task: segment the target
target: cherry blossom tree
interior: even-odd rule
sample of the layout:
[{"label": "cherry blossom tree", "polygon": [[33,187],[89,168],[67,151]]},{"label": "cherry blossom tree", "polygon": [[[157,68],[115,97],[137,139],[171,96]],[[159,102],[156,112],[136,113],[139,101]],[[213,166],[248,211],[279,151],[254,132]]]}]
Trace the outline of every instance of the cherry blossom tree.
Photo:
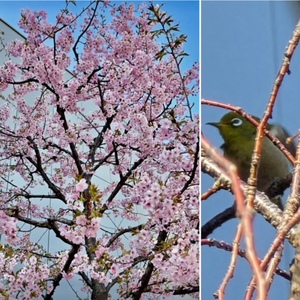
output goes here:
[{"label": "cherry blossom tree", "polygon": [[[198,169],[199,147],[198,116],[193,113],[191,97],[198,94],[198,65],[193,65],[186,73],[182,69],[182,62],[186,55],[183,48],[186,36],[178,33],[179,28],[160,6],[146,5],[112,5],[106,1],[90,2],[78,15],[73,13],[69,3],[57,14],[55,23],[48,22],[46,11],[23,10],[19,24],[26,35],[26,41],[15,40],[5,46],[6,61],[0,66],[1,107],[0,112],[0,174],[1,178],[0,217],[0,294],[3,299],[54,299],[59,285],[80,278],[80,287],[74,287],[74,297],[80,298],[77,292],[81,289],[88,299],[108,299],[114,290],[119,299],[162,299],[177,295],[189,295],[194,298],[199,298],[198,237]],[[49,232],[54,250],[50,250],[39,235],[44,232]],[[112,20],[106,20],[104,16],[109,11]]]}]

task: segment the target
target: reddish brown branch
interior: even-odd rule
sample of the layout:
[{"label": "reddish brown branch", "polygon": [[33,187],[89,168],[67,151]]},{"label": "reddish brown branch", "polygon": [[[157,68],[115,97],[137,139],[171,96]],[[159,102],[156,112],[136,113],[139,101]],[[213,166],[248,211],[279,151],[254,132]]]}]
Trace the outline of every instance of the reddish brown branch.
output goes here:
[{"label": "reddish brown branch", "polygon": [[[226,251],[232,252],[233,250],[233,246],[223,241],[219,241],[215,239],[201,239],[201,245],[204,246],[214,247],[225,250]],[[291,280],[291,278],[290,274],[286,271],[279,268],[278,267],[275,271],[276,274],[288,280]],[[238,255],[243,258],[247,259],[245,250],[244,250],[240,248],[238,250]]]},{"label": "reddish brown branch", "polygon": [[233,276],[237,260],[238,256],[239,249],[239,245],[242,237],[243,230],[241,224],[241,222],[238,226],[237,230],[236,235],[233,242],[232,253],[230,265],[229,264],[228,270],[218,290],[218,295],[220,300],[224,300],[225,291],[226,287],[229,282],[229,281]]}]

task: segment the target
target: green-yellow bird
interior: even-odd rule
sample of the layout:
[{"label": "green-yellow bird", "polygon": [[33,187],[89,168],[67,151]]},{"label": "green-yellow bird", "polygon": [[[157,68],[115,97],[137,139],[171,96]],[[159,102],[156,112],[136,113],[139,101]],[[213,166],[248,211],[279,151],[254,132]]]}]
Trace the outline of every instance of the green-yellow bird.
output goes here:
[{"label": "green-yellow bird", "polygon": [[[255,141],[257,128],[246,119],[236,112],[229,112],[224,115],[219,122],[211,123],[206,123],[208,124],[217,127],[224,141],[223,145],[221,147],[224,153],[224,157],[226,158],[235,164],[237,168],[239,177],[246,182],[250,175],[250,170],[252,157]],[[286,177],[290,171],[290,163],[283,153],[278,149],[268,137],[264,136],[263,140],[261,156],[257,179],[257,189],[263,192],[271,185],[274,180]],[[281,125],[276,123],[277,124],[267,124],[266,129],[273,135],[279,139],[291,153],[291,154],[295,156],[296,149],[294,143],[287,144],[287,139],[290,135]],[[259,118],[252,116],[259,122]]]}]

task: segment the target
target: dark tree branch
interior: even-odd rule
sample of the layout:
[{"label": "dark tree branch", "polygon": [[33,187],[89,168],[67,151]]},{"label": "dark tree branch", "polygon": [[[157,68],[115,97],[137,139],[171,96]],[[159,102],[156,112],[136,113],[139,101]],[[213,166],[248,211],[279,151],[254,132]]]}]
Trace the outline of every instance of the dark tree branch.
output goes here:
[{"label": "dark tree branch", "polygon": [[[52,219],[48,219],[48,222],[51,229],[53,230],[57,237],[67,244],[71,245],[72,246],[76,245],[74,243],[69,241],[68,239],[61,235],[61,234],[58,228],[56,222],[57,224],[57,221]],[[72,225],[70,226],[74,225],[74,222],[73,222],[69,224]]]},{"label": "dark tree branch", "polygon": [[92,284],[90,279],[88,277],[84,272],[78,272],[78,273],[83,279],[86,284],[91,288],[92,288]]},{"label": "dark tree branch", "polygon": [[[104,137],[105,132],[109,129],[114,117],[113,115],[112,117],[106,118],[106,122],[101,131],[95,139],[93,144],[90,147],[90,151],[88,157],[92,164],[94,164],[95,160],[95,155],[97,147],[98,148],[102,145]],[[98,168],[99,166],[95,167],[94,166],[94,170]],[[110,154],[106,156],[108,157],[112,154]],[[114,151],[110,152],[113,153],[113,152]]]},{"label": "dark tree branch", "polygon": [[65,203],[66,203],[66,201],[65,197],[61,192],[57,186],[51,181],[45,172],[42,166],[42,160],[37,146],[31,137],[27,137],[27,138],[32,146],[32,147],[34,150],[36,157],[36,161],[33,160],[30,156],[26,156],[26,158],[31,164],[35,166],[37,170],[42,177],[45,182],[47,183],[48,187],[52,190],[55,195]]},{"label": "dark tree branch", "polygon": [[90,26],[96,15],[97,8],[99,4],[99,1],[94,1],[90,3],[90,4],[86,9],[94,3],[96,3],[95,6],[94,11],[93,9],[93,14],[90,18],[89,22],[86,27],[82,31],[79,35],[72,49],[73,49],[73,52],[76,59],[77,64],[79,64],[79,56],[76,49],[78,44],[80,41],[80,40],[87,31]]},{"label": "dark tree branch", "polygon": [[213,231],[219,227],[220,227],[226,222],[236,217],[236,212],[235,205],[233,205],[215,216],[207,222],[201,227],[201,238],[207,238],[211,233],[212,235]]},{"label": "dark tree branch", "polygon": [[[110,203],[118,193],[123,186],[126,182],[128,178],[132,175],[132,172],[140,166],[146,158],[140,158],[140,159],[133,164],[133,165],[124,176],[118,183],[117,185],[110,195],[106,202],[106,203]],[[104,204],[100,210],[100,213],[104,213],[107,208],[107,204]]]},{"label": "dark tree branch", "polygon": [[[141,256],[134,258],[134,260],[130,267],[129,267],[125,269],[120,273],[118,277],[114,278],[110,284],[108,284],[107,289],[109,290],[120,280],[120,276],[127,273],[129,271],[135,266],[140,263],[145,262],[149,260],[149,256]],[[131,293],[132,292],[127,292],[122,296],[127,295],[129,298],[129,296]]]},{"label": "dark tree branch", "polygon": [[[114,153],[115,159],[115,163],[118,167],[120,165],[118,155],[117,146],[115,142],[114,141],[112,142],[113,146]],[[123,178],[122,172],[119,170],[119,174],[120,180],[120,182]]]},{"label": "dark tree branch", "polygon": [[[52,142],[48,142],[48,143],[45,147],[45,149],[48,149],[50,147],[58,149],[60,151],[56,154],[58,155],[61,151],[62,152],[68,155],[72,158],[73,158],[73,156],[72,152],[71,152],[68,150],[64,148],[63,148],[56,144]],[[80,160],[80,163],[83,164],[83,161]]]},{"label": "dark tree branch", "polygon": [[69,250],[68,258],[62,270],[53,280],[53,287],[52,291],[46,294],[44,298],[46,300],[50,300],[54,299],[52,297],[54,294],[56,289],[59,285],[61,280],[63,277],[62,272],[68,273],[70,266],[76,255],[80,247],[79,245],[73,245],[70,251]]},{"label": "dark tree branch", "polygon": [[[69,143],[69,144],[72,154],[72,156],[73,158],[78,171],[78,174],[83,174],[83,171],[79,157],[75,144],[72,142]],[[67,120],[65,114],[65,109],[59,106],[59,104],[57,106],[57,112],[60,116],[62,121],[63,121],[63,127],[66,133],[68,133],[67,132],[69,128]],[[59,99],[58,102],[59,103]]]},{"label": "dark tree branch", "polygon": [[191,288],[190,289],[184,288],[176,290],[173,293],[173,295],[186,295],[194,293],[198,293],[199,291],[199,286]]},{"label": "dark tree branch", "polygon": [[141,279],[141,284],[137,291],[132,293],[132,299],[134,300],[138,300],[140,299],[142,294],[146,291],[154,269],[154,265],[149,261],[146,269]]},{"label": "dark tree branch", "polygon": [[194,161],[193,168],[192,172],[189,179],[185,184],[180,193],[182,194],[189,186],[192,182],[194,178],[198,167],[199,161],[199,143],[199,136],[198,139],[196,146]]},{"label": "dark tree branch", "polygon": [[94,166],[93,171],[95,171],[105,163],[108,159],[114,152],[114,150],[110,150],[112,151],[108,153],[105,157],[98,161],[95,160],[93,161],[98,163]]},{"label": "dark tree branch", "polygon": [[[141,284],[137,291],[132,293],[132,299],[135,300],[139,300],[142,294],[147,290],[149,282],[151,278],[153,270],[154,270],[154,266],[151,261],[149,261],[146,269],[141,279]],[[157,240],[157,242],[153,250],[156,251],[157,251],[162,248],[162,243],[166,240],[167,236],[167,231],[163,230],[159,233]]]},{"label": "dark tree branch", "polygon": [[23,197],[27,199],[37,198],[38,199],[57,199],[62,200],[56,196],[58,195],[49,195],[37,194],[33,194],[25,193],[23,194],[17,194],[14,196],[19,197]]},{"label": "dark tree branch", "polygon": [[115,234],[110,238],[105,246],[106,247],[110,247],[118,237],[122,236],[123,234],[131,232],[131,233],[135,231],[139,231],[143,229],[144,224],[141,224],[134,227],[124,228],[126,229],[121,229]]}]

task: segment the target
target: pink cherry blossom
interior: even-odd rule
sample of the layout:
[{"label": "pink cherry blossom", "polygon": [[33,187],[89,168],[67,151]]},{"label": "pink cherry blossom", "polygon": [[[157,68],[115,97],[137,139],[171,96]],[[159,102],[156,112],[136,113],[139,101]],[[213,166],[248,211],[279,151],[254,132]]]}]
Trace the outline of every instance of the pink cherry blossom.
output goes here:
[{"label": "pink cherry blossom", "polygon": [[[117,299],[127,299],[141,293],[141,299],[159,293],[160,299],[171,298],[176,291],[198,286],[199,270],[198,230],[199,200],[199,140],[198,117],[191,109],[192,95],[197,94],[198,68],[196,64],[187,69],[182,65],[184,45],[177,35],[176,25],[162,22],[168,18],[161,7],[120,3],[112,5],[107,1],[94,1],[76,16],[68,1],[54,19],[44,11],[23,10],[19,24],[27,39],[11,41],[3,50],[7,56],[0,67],[0,137],[2,142],[0,146],[1,193],[0,202],[0,232],[4,246],[0,253],[0,291],[10,299],[55,299],[58,287],[64,281],[68,281],[76,293],[82,291],[93,299],[100,299],[97,291],[105,291],[105,297],[112,297],[117,292]],[[188,294],[197,299],[199,295],[196,288]],[[46,245],[49,236],[52,247]],[[141,284],[148,281],[146,290]]]},{"label": "pink cherry blossom", "polygon": [[88,188],[88,184],[87,184],[85,179],[81,179],[76,185],[75,191],[76,190],[78,192],[82,192],[86,189]]}]

